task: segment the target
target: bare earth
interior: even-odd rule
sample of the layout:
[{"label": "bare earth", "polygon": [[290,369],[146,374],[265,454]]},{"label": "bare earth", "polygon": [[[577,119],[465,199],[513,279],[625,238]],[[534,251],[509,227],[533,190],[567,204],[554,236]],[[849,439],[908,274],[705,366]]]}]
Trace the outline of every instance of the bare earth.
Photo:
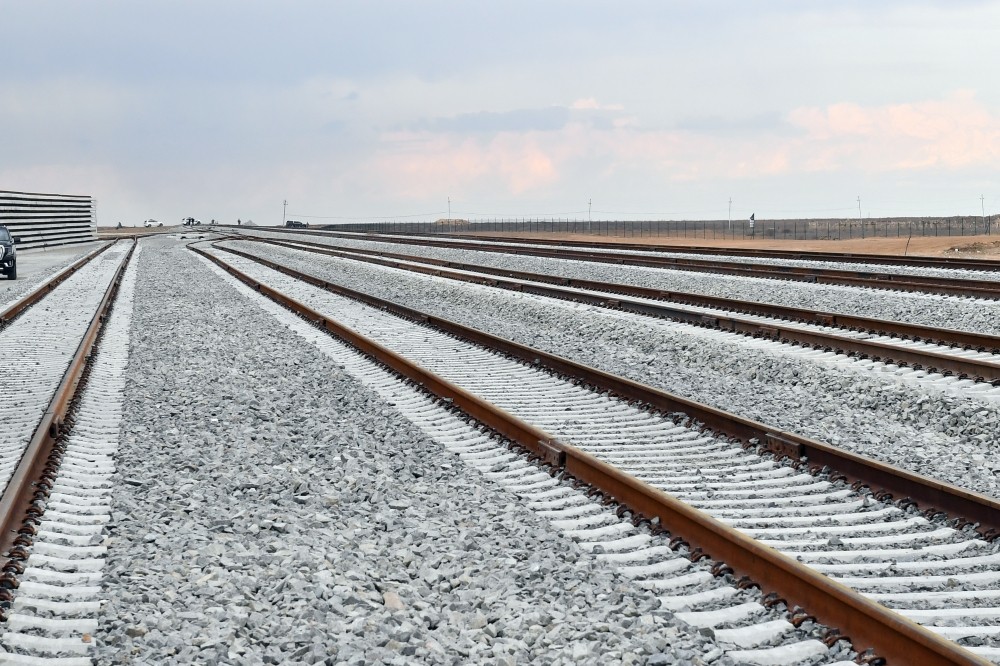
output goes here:
[{"label": "bare earth", "polygon": [[596,236],[584,234],[537,233],[503,234],[492,232],[487,235],[556,240],[604,241],[625,244],[712,247],[790,250],[868,254],[963,257],[977,258],[1000,261],[1000,237],[993,235],[937,237],[889,238],[873,238],[836,241],[828,240],[755,240],[670,237],[647,237],[641,238]]},{"label": "bare earth", "polygon": [[177,225],[172,226],[154,227],[96,227],[96,233],[99,239],[111,239],[138,236],[143,236],[172,233],[189,229],[190,228]]}]

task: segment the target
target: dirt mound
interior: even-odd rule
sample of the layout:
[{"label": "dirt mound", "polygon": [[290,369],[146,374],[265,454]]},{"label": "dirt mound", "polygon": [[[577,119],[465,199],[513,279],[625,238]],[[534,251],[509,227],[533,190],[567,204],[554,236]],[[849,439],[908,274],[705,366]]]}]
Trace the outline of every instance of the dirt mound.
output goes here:
[{"label": "dirt mound", "polygon": [[955,253],[977,255],[996,255],[1000,256],[1000,240],[989,242],[975,242],[951,247],[946,250],[946,253]]}]

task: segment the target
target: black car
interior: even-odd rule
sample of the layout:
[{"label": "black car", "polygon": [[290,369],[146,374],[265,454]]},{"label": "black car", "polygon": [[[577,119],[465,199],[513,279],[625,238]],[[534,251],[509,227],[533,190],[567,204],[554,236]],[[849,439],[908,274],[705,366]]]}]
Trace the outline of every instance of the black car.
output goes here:
[{"label": "black car", "polygon": [[9,279],[16,279],[16,256],[15,243],[20,243],[20,238],[11,236],[8,230],[5,226],[0,225],[0,271]]},{"label": "black car", "polygon": [[289,228],[306,228],[309,226],[308,224],[298,220],[286,220],[285,226]]}]

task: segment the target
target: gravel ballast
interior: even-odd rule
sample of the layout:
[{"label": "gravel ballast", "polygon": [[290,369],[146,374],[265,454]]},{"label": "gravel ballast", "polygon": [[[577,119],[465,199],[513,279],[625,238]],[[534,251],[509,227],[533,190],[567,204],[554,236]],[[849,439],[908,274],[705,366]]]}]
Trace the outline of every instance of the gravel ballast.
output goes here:
[{"label": "gravel ballast", "polygon": [[[1000,302],[944,295],[895,292],[834,285],[827,285],[650,268],[619,266],[601,263],[427,247],[307,235],[300,239],[342,247],[384,251],[477,264],[508,270],[517,270],[646,287],[840,313],[940,327],[1000,335]],[[296,240],[296,234],[253,233],[285,240]]]},{"label": "gravel ballast", "polygon": [[109,550],[97,663],[525,663],[695,663],[695,655],[713,652],[710,637],[682,632],[652,594],[632,588],[497,488],[463,466],[310,345],[251,304],[180,245],[168,239],[145,240],[139,263],[117,482],[107,543]]},{"label": "gravel ballast", "polygon": [[[899,274],[972,280],[993,279],[998,274],[993,270],[977,270],[961,268],[943,268],[903,264],[897,265],[864,262],[860,256],[857,261],[826,261],[815,259],[794,259],[787,257],[774,257],[745,254],[739,255],[685,252],[681,249],[674,251],[656,251],[638,243],[615,248],[570,246],[562,249],[587,251],[597,253],[714,261],[723,263],[746,264],[761,266],[785,266],[816,269],[852,270],[888,274]],[[504,245],[513,248],[525,248],[548,249],[559,245],[545,242],[519,242],[503,240],[480,240],[474,237],[451,238],[439,237],[436,241],[462,243],[480,243],[492,245]],[[423,236],[413,236],[399,235],[400,242],[407,242],[411,239],[423,239]],[[385,235],[386,239],[392,239],[394,235]]]},{"label": "gravel ballast", "polygon": [[420,275],[278,247],[242,242],[239,247],[335,282],[549,351],[746,416],[987,494],[1000,495],[1000,410],[995,402],[957,395],[917,382],[865,373],[862,368],[834,367],[790,355],[762,350],[756,345],[719,341],[713,333],[664,321]]},{"label": "gravel ballast", "polygon": [[10,305],[33,290],[49,278],[77,260],[100,248],[100,243],[86,243],[81,245],[76,245],[46,249],[32,249],[19,251],[17,255],[18,269],[18,280],[0,279],[0,311]]}]

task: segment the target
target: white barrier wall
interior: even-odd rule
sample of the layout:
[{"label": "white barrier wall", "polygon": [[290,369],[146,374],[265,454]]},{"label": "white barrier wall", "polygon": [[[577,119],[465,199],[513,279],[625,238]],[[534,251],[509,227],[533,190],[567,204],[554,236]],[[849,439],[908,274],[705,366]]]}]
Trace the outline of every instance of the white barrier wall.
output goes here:
[{"label": "white barrier wall", "polygon": [[95,201],[89,196],[32,193],[0,191],[0,225],[7,226],[13,236],[18,236],[21,240],[19,247],[25,248],[95,241]]}]

